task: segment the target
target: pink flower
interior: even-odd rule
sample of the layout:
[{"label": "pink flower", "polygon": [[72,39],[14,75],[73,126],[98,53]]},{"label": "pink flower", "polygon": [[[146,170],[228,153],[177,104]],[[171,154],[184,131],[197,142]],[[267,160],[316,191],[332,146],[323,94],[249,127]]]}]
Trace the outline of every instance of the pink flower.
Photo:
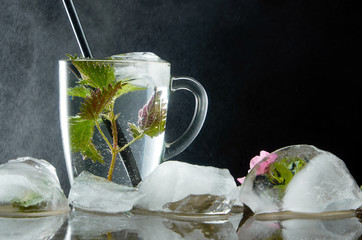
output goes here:
[{"label": "pink flower", "polygon": [[[269,153],[263,150],[261,152],[260,150],[260,155],[252,158],[249,165],[250,167],[251,168],[247,171],[249,172],[262,160],[266,157],[268,158],[264,161],[265,162],[260,163],[256,170],[257,170],[257,175],[263,174],[267,171],[270,164],[273,163],[278,156],[274,153]],[[243,178],[237,178],[237,179],[242,185],[243,181],[244,183],[245,177],[241,177]]]},{"label": "pink flower", "polygon": [[261,152],[260,150],[260,155],[258,156],[253,157],[250,162],[250,168],[248,172],[250,172],[253,167],[259,162],[271,153],[265,152],[267,151],[262,150]]},{"label": "pink flower", "polygon": [[244,181],[246,177],[241,177],[243,178],[237,178],[237,182],[238,181],[242,184]]},{"label": "pink flower", "polygon": [[263,162],[261,162],[259,166],[258,166],[256,170],[257,170],[257,175],[263,174],[267,171],[270,164],[274,162],[277,157],[277,155],[275,154],[270,154],[268,158]]}]

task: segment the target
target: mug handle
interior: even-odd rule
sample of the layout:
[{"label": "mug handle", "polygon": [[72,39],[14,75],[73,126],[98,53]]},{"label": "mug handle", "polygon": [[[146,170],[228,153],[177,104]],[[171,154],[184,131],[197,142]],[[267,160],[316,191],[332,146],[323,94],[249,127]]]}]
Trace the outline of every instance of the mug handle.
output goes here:
[{"label": "mug handle", "polygon": [[208,98],[205,90],[201,84],[193,78],[189,77],[172,77],[171,88],[171,93],[180,90],[188,90],[194,95],[195,99],[195,108],[194,112],[193,117],[187,129],[181,136],[171,143],[165,143],[165,151],[163,156],[163,160],[167,160],[175,156],[185,150],[192,142],[196,137],[200,131],[202,127],[206,117],[208,105]]}]

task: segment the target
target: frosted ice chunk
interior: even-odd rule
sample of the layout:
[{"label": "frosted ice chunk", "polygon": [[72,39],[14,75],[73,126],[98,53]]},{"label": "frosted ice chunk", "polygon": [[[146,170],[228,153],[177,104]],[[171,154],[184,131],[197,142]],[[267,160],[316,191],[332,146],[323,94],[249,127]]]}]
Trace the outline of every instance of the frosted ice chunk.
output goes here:
[{"label": "frosted ice chunk", "polygon": [[52,239],[52,238],[60,228],[65,220],[67,218],[65,214],[60,215],[52,216],[45,217],[29,218],[0,218],[0,239],[13,240],[27,240],[31,239],[38,240]]},{"label": "frosted ice chunk", "polygon": [[141,182],[137,188],[130,187],[119,185],[85,171],[84,171],[75,179],[69,194],[69,201],[74,207],[91,211],[113,213],[130,211],[135,208],[157,211],[188,214],[220,214],[229,212],[237,196],[237,190],[235,182],[228,170],[211,167],[205,167],[174,161],[168,161],[158,166],[153,173]]},{"label": "frosted ice chunk", "polygon": [[23,157],[13,160],[9,160],[7,163],[0,165],[0,212],[11,212],[15,211],[24,212],[28,210],[35,211],[50,211],[65,212],[69,211],[68,202],[61,188],[55,169],[51,164],[44,160],[27,157]]},{"label": "frosted ice chunk", "polygon": [[84,170],[79,176],[75,178],[69,194],[69,202],[76,208],[78,208],[91,211],[111,213],[124,212],[131,210],[133,207],[133,203],[137,200],[139,195],[136,189],[129,187],[117,184],[109,181],[104,178],[96,176]]},{"label": "frosted ice chunk", "polygon": [[267,156],[254,167],[249,173],[241,187],[240,194],[240,201],[249,206],[255,213],[268,212],[275,212],[287,210],[298,212],[317,212],[334,211],[356,209],[362,205],[362,192],[349,172],[343,161],[332,154],[308,145],[295,145],[278,150]]},{"label": "frosted ice chunk", "polygon": [[283,201],[283,210],[289,210],[299,212],[314,212],[337,211],[343,210],[356,209],[362,205],[362,192],[349,172],[343,161],[334,155],[328,152],[320,151],[320,154],[317,155],[306,165],[304,169],[297,174],[295,176],[288,186]]},{"label": "frosted ice chunk", "polygon": [[205,167],[174,161],[168,161],[158,166],[153,173],[142,181],[137,188],[128,187],[116,184],[107,180],[84,171],[75,179],[69,194],[69,201],[74,207],[91,211],[113,213],[130,211],[134,208],[144,209],[154,211],[159,211],[188,214],[220,214],[229,212],[237,196],[236,185],[234,180],[228,170],[211,167]]},{"label": "frosted ice chunk", "polygon": [[116,78],[123,81],[127,81],[132,84],[141,87],[152,87],[156,86],[161,87],[168,87],[170,78],[170,64],[163,60],[153,53],[149,52],[133,52],[129,53],[121,54],[111,56],[111,59],[116,60],[122,60],[122,63],[115,63],[115,72]]},{"label": "frosted ice chunk", "polygon": [[204,214],[225,213],[229,212],[236,198],[236,185],[233,178],[227,169],[222,169],[211,167],[199,166],[176,161],[166,161],[157,167],[139,186],[140,198],[135,205],[138,208],[147,209],[153,211],[162,211],[178,213],[195,214]]}]

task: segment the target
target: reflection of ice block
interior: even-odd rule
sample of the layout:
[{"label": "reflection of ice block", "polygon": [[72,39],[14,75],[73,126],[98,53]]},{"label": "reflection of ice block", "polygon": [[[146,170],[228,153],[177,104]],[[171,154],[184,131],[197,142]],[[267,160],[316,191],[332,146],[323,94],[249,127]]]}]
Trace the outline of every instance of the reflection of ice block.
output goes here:
[{"label": "reflection of ice block", "polygon": [[[123,232],[126,237],[129,232],[133,232],[137,233],[137,227],[133,215],[122,215],[100,214],[95,214],[87,212],[83,212],[75,210],[71,212],[69,219],[68,226],[68,231],[70,231],[73,239],[103,239],[99,236],[105,235],[108,233],[119,233]],[[118,239],[128,239],[124,237]]]},{"label": "reflection of ice block", "polygon": [[345,218],[347,219],[327,220],[305,220],[295,219],[284,221],[281,223],[283,230],[283,239],[300,239],[317,240],[322,239],[337,240],[341,239],[346,240],[355,240],[360,239],[362,232],[362,223],[356,218]]},{"label": "reflection of ice block", "polygon": [[239,239],[285,239],[283,240],[305,239],[312,240],[329,239],[358,240],[362,233],[362,223],[356,218],[334,219],[323,220],[321,219],[295,219],[280,221],[259,221],[254,218],[250,218],[239,228],[238,233]]},{"label": "reflection of ice block", "polygon": [[27,240],[31,239],[38,240],[52,239],[67,217],[63,213],[63,215],[52,216],[35,218],[0,218],[0,239],[9,240]]},{"label": "reflection of ice block", "polygon": [[137,202],[135,206],[139,208],[146,209],[153,211],[162,211],[178,213],[193,214],[212,214],[225,213],[229,212],[236,198],[236,185],[234,180],[228,170],[211,167],[198,166],[190,164],[174,161],[167,161],[155,168],[155,171],[140,184],[139,189],[141,197]]},{"label": "reflection of ice block", "polygon": [[27,157],[23,157],[14,160],[10,160],[7,164],[0,165],[0,212],[9,212],[10,216],[12,212],[19,212],[54,211],[59,213],[69,211],[68,202],[62,190],[54,167],[44,160]]},{"label": "reflection of ice block", "polygon": [[93,175],[86,171],[84,171],[75,179],[69,194],[69,201],[74,207],[82,209],[91,211],[113,213],[130,211],[133,207],[133,203],[138,199],[138,192],[133,188],[117,184],[100,177]]},{"label": "reflection of ice block", "polygon": [[[147,52],[133,52],[129,53],[110,56],[112,60],[118,60],[134,62],[134,64],[116,64],[115,73],[117,79],[122,80],[129,80],[134,85],[143,87],[158,86],[168,86],[169,82],[169,69],[164,67],[164,63],[170,65],[169,63],[163,60],[153,53]],[[159,64],[143,64],[146,63],[161,63]]]},{"label": "reflection of ice block", "polygon": [[279,222],[277,221],[260,221],[256,220],[253,218],[249,218],[239,228],[237,233],[240,240],[243,239],[253,240],[256,239],[284,239],[280,236],[282,235],[282,230]]},{"label": "reflection of ice block", "polygon": [[107,238],[118,239],[136,239],[159,240],[174,239],[172,240],[185,239],[192,239],[237,240],[236,231],[232,223],[228,220],[216,221],[203,221],[200,219],[196,221],[179,220],[171,219],[155,215],[97,215],[83,212],[73,211],[70,218],[69,225],[69,229],[73,239],[103,239]]},{"label": "reflection of ice block", "polygon": [[237,240],[239,239],[235,230],[231,222],[229,221],[213,221],[209,222],[191,221],[184,221],[168,220],[164,219],[163,223],[164,227],[168,229],[169,231],[173,231],[173,239],[202,239],[225,240]]},{"label": "reflection of ice block", "polygon": [[274,212],[287,210],[299,212],[320,212],[356,209],[362,205],[362,194],[360,189],[346,167],[343,161],[332,154],[308,145],[296,145],[278,150],[267,156],[254,167],[250,172],[242,185],[240,193],[240,200],[251,208],[255,213],[266,212]]}]

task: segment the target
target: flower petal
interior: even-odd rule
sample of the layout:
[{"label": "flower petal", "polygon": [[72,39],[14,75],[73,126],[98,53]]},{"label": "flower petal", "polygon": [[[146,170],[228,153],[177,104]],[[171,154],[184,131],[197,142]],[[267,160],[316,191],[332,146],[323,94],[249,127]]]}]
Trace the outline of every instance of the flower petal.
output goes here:
[{"label": "flower petal", "polygon": [[244,181],[246,177],[241,177],[243,178],[237,178],[237,182],[238,181],[242,184]]}]

